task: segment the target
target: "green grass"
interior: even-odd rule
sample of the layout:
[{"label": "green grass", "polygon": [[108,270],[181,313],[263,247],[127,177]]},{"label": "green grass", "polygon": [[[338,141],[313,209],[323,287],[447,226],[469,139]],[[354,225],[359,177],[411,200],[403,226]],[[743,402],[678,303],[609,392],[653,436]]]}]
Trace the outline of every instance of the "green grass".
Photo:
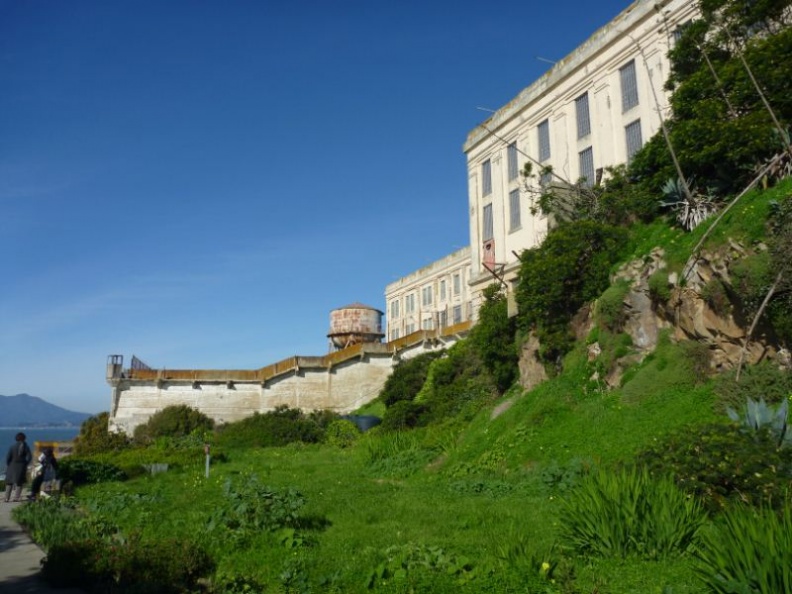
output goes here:
[{"label": "green grass", "polygon": [[[514,391],[514,405],[493,420],[489,409],[481,412],[469,425],[424,428],[398,438],[375,431],[367,433],[354,446],[343,449],[322,445],[296,445],[280,448],[223,450],[227,461],[212,466],[209,479],[205,479],[203,461],[184,465],[167,473],[82,488],[77,495],[84,505],[120,527],[124,533],[139,532],[146,538],[198,538],[218,561],[217,575],[246,576],[273,589],[284,588],[284,575],[340,592],[368,592],[364,579],[378,569],[402,563],[406,576],[379,579],[376,591],[393,592],[421,591],[448,592],[519,592],[532,558],[558,545],[563,479],[554,486],[546,482],[550,467],[562,476],[579,459],[603,467],[627,460],[657,437],[677,427],[711,418],[711,391],[685,379],[682,349],[665,341],[652,358],[638,366],[622,390],[584,393],[579,389],[589,370],[581,351],[568,357],[567,372],[525,395]],[[296,488],[305,496],[304,516],[324,520],[323,528],[305,530],[306,544],[286,549],[273,533],[258,533],[230,546],[202,530],[212,513],[224,505],[222,484],[228,479],[238,480],[255,473],[262,483],[277,489]],[[641,592],[639,584],[671,585],[674,592],[698,592],[688,558],[651,563],[640,561],[618,563],[601,560],[582,561],[561,547],[555,557],[565,569],[553,591]],[[430,570],[419,562],[430,550],[448,565]],[[452,574],[457,559],[470,559],[475,570]],[[522,554],[523,562],[505,568],[503,557]]]}]

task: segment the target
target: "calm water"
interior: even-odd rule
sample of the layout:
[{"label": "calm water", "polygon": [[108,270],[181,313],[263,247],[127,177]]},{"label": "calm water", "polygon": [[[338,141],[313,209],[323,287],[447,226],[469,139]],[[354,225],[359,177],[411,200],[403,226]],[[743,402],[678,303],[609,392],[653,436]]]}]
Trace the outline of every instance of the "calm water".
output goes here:
[{"label": "calm water", "polygon": [[79,433],[79,427],[72,427],[70,428],[18,428],[10,429],[4,428],[0,429],[0,474],[4,473],[6,466],[5,460],[6,454],[11,445],[15,444],[15,435],[21,430],[27,437],[26,441],[33,451],[35,441],[72,441]]}]

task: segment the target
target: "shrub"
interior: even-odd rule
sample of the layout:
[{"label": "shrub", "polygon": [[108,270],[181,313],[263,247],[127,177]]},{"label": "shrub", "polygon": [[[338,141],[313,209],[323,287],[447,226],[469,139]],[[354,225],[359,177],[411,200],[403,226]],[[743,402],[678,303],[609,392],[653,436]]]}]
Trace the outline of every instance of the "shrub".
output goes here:
[{"label": "shrub", "polygon": [[732,286],[740,300],[743,312],[749,320],[753,319],[766,295],[773,281],[775,274],[771,269],[770,256],[767,252],[760,252],[745,257],[731,264],[730,273],[732,280]]},{"label": "shrub", "polygon": [[749,399],[740,414],[730,407],[727,412],[732,421],[738,423],[742,430],[750,435],[755,436],[765,430],[776,442],[778,448],[792,446],[792,433],[788,425],[788,411],[789,401],[785,399],[779,406],[768,406],[764,399],[757,400]]},{"label": "shrub", "polygon": [[707,305],[719,316],[724,317],[730,313],[731,309],[731,303],[728,294],[724,285],[718,278],[713,278],[703,286],[700,295]]},{"label": "shrub", "polygon": [[355,424],[351,421],[344,419],[339,419],[334,421],[329,425],[325,434],[325,440],[327,444],[341,448],[345,448],[354,444],[360,438],[360,432]]},{"label": "shrub", "polygon": [[792,448],[778,448],[775,436],[764,428],[752,434],[742,431],[734,424],[714,423],[701,427],[689,428],[670,435],[639,455],[637,460],[655,474],[673,475],[679,487],[687,493],[698,497],[708,510],[718,511],[737,501],[757,505],[779,506],[783,502],[787,491],[792,484]]},{"label": "shrub", "polygon": [[663,304],[668,302],[671,297],[671,285],[669,282],[669,277],[667,269],[660,269],[655,272],[649,277],[648,282],[649,296],[653,303],[658,304]]},{"label": "shrub", "polygon": [[244,481],[234,482],[229,479],[223,485],[224,499],[221,506],[212,513],[207,526],[210,531],[221,529],[236,539],[243,539],[247,536],[259,531],[274,531],[284,528],[299,528],[300,511],[305,502],[303,495],[296,489],[290,488],[280,491],[262,484],[256,475],[250,475]]},{"label": "shrub", "polygon": [[398,402],[413,400],[420,390],[427,376],[430,364],[444,353],[441,351],[422,354],[410,359],[401,360],[394,368],[392,373],[387,379],[379,397],[389,408]]},{"label": "shrub", "polygon": [[519,308],[518,325],[523,332],[535,331],[541,345],[539,356],[545,363],[557,363],[575,341],[568,325],[575,313],[585,304],[600,296],[609,285],[609,270],[618,260],[627,238],[626,230],[588,220],[582,220],[562,225],[551,231],[540,246],[524,251],[521,256],[520,281],[515,293]]},{"label": "shrub", "polygon": [[54,587],[79,587],[90,591],[131,592],[138,594],[179,594],[196,591],[199,579],[210,574],[214,567],[212,560],[202,548],[188,541],[171,539],[143,541],[136,536],[123,543],[108,543],[98,539],[86,539],[58,544],[50,549],[42,563],[42,578]]},{"label": "shrub", "polygon": [[630,284],[624,280],[608,288],[600,297],[597,301],[596,308],[596,319],[599,324],[606,329],[616,333],[621,331],[627,319],[627,313],[624,302],[630,290]]},{"label": "shrub", "polygon": [[744,367],[739,383],[735,379],[735,370],[730,371],[718,376],[714,384],[714,390],[719,399],[724,411],[729,407],[742,407],[749,399],[756,400],[763,399],[770,404],[779,403],[792,394],[792,373],[779,368],[774,362],[765,360],[755,365]]},{"label": "shrub", "polygon": [[741,508],[727,511],[714,526],[702,533],[695,555],[698,562],[694,569],[709,591],[719,594],[729,594],[737,592],[772,594],[789,591],[792,583],[792,512],[788,503],[780,514],[771,510],[757,510]]},{"label": "shrub", "polygon": [[687,551],[694,543],[706,517],[698,502],[688,497],[676,487],[670,478],[652,477],[645,471],[624,469],[616,472],[598,471],[586,477],[578,488],[570,492],[562,502],[561,527],[563,540],[578,553],[591,556],[624,558],[633,555],[648,559],[664,559]]},{"label": "shrub", "polygon": [[282,405],[271,411],[263,414],[256,412],[251,416],[236,422],[224,425],[218,429],[215,441],[216,445],[223,447],[270,447],[283,446],[293,442],[316,443],[320,442],[324,436],[323,423],[327,420],[324,415],[312,414],[307,415],[299,409]]},{"label": "shrub", "polygon": [[109,433],[109,412],[102,412],[95,416],[90,417],[82,423],[79,434],[75,441],[74,452],[76,455],[85,456],[102,453],[118,451],[124,449],[128,444],[128,438],[122,433]]},{"label": "shrub", "polygon": [[479,311],[479,320],[470,333],[469,339],[483,364],[492,377],[499,392],[504,393],[513,383],[519,374],[518,361],[518,352],[515,341],[516,324],[515,319],[508,316],[506,295],[502,292],[499,284],[492,284],[483,291],[483,302]]},{"label": "shrub", "polygon": [[195,432],[211,431],[214,427],[214,421],[201,412],[186,405],[176,405],[166,407],[152,415],[146,423],[135,428],[134,435],[136,442],[149,443],[159,437],[180,437],[187,436]]},{"label": "shrub", "polygon": [[91,460],[68,457],[63,459],[59,462],[58,473],[60,480],[64,483],[70,483],[75,486],[113,481],[121,481],[126,479],[127,477],[123,471],[115,465]]}]

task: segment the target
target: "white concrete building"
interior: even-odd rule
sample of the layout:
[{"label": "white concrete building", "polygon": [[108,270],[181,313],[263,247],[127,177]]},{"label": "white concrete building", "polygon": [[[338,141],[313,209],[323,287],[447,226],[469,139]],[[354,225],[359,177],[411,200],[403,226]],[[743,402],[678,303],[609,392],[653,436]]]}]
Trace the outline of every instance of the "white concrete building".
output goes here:
[{"label": "white concrete building", "polygon": [[469,247],[465,247],[388,285],[385,290],[386,310],[386,340],[393,341],[421,330],[437,330],[471,320],[472,313],[469,291],[469,285],[471,261]]},{"label": "white concrete building", "polygon": [[545,165],[551,165],[554,173],[572,184],[582,178],[592,185],[607,166],[626,163],[639,148],[660,129],[660,114],[668,115],[668,95],[662,88],[669,74],[668,52],[681,27],[697,15],[695,0],[637,0],[584,43],[469,134],[464,147],[468,165],[471,269],[470,292],[474,313],[478,310],[483,289],[493,282],[492,271],[502,277],[511,291],[518,272],[520,251],[540,244],[547,232],[547,218],[531,214],[529,193],[522,191],[521,168],[530,160],[536,173]]}]

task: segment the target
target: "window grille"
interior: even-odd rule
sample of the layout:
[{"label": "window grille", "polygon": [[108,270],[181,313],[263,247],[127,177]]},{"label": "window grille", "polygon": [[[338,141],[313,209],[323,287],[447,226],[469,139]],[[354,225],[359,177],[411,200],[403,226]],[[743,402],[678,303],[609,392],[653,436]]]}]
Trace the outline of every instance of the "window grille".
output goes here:
[{"label": "window grille", "polygon": [[620,69],[620,74],[622,97],[622,111],[625,112],[639,104],[637,83],[635,61],[633,60]]},{"label": "window grille", "polygon": [[588,93],[585,93],[575,100],[577,127],[577,138],[580,139],[590,135],[591,129]]}]

